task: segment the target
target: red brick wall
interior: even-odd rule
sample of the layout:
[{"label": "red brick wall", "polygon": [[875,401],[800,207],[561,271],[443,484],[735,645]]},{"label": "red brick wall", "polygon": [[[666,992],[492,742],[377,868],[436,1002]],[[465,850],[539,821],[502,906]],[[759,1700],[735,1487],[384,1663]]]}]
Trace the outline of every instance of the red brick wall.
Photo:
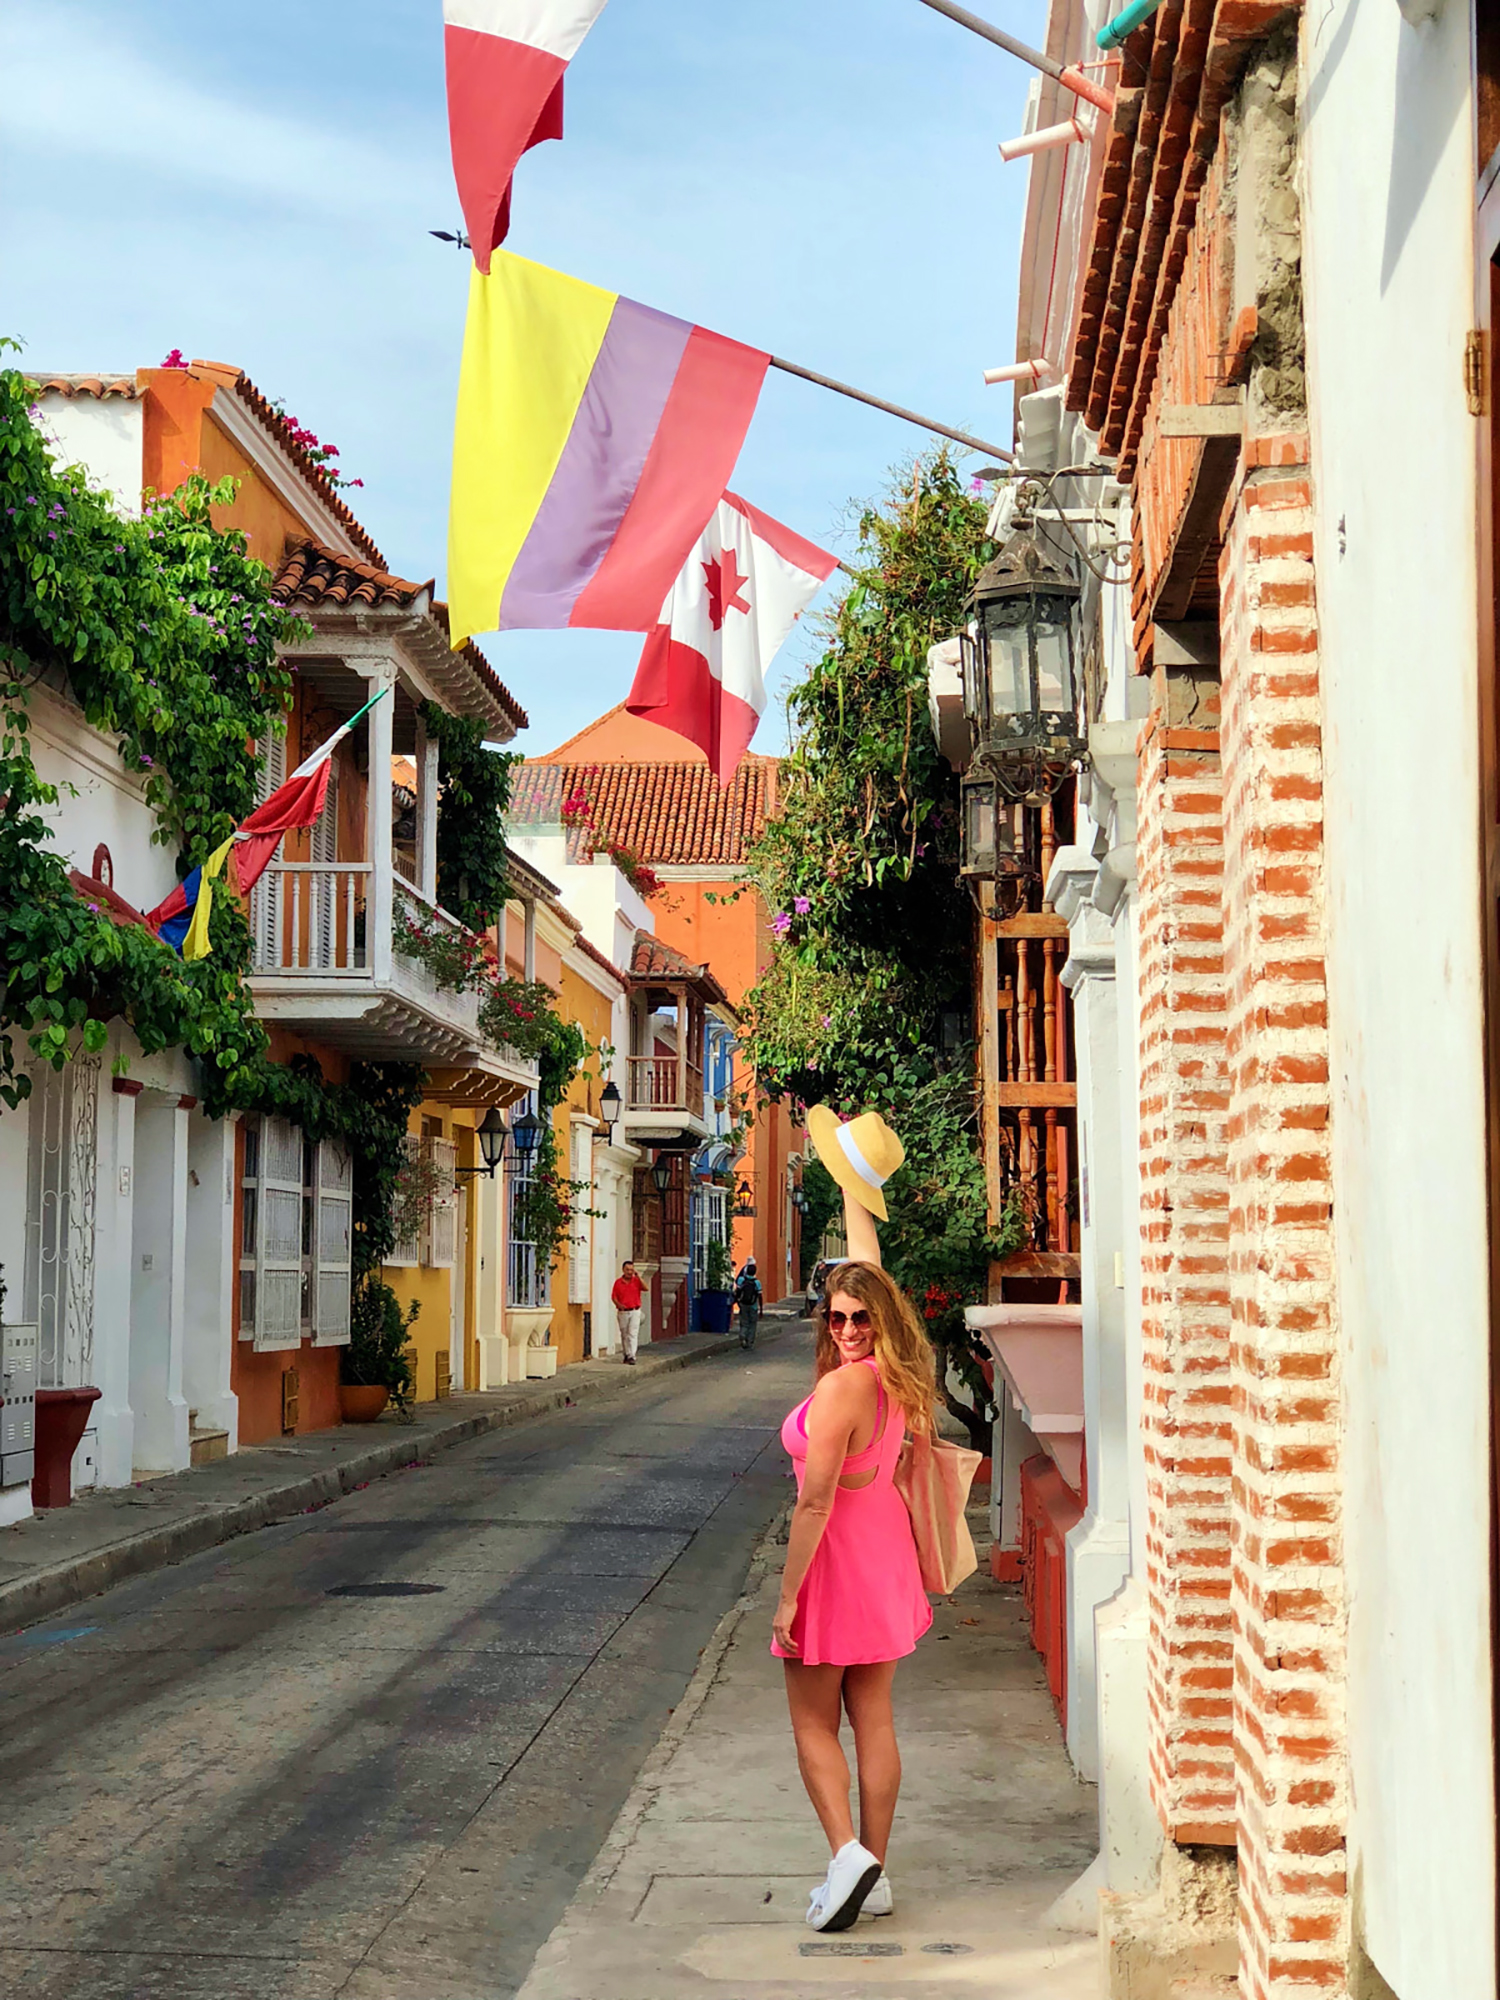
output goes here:
[{"label": "red brick wall", "polygon": [[1231,1726],[1233,1649],[1230,1627],[1230,1419],[1225,1007],[1221,927],[1222,781],[1217,731],[1171,727],[1160,709],[1142,727],[1138,788],[1138,935],[1141,1025],[1142,1302],[1150,1651],[1151,1764],[1155,1802],[1169,1835],[1190,1842],[1233,1841],[1235,1783]]},{"label": "red brick wall", "polygon": [[1347,1944],[1343,1829],[1346,1810],[1338,1390],[1325,979],[1321,737],[1307,437],[1298,435],[1249,439],[1220,565],[1224,787],[1224,951],[1228,993],[1229,1151],[1235,1547],[1233,1590],[1240,1869],[1241,1991],[1247,2000],[1344,1990]]}]

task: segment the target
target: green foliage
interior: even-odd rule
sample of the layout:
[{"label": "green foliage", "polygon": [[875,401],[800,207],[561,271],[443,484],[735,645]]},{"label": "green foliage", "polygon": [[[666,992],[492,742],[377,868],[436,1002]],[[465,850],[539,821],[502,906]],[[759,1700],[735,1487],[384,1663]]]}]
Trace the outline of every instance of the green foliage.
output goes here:
[{"label": "green foliage", "polygon": [[713,1237],[708,1242],[705,1255],[705,1290],[713,1292],[727,1292],[733,1288],[733,1262],[729,1245],[719,1238]]},{"label": "green foliage", "polygon": [[504,817],[509,801],[513,769],[522,760],[521,755],[486,749],[482,723],[454,715],[428,701],[421,712],[429,736],[438,744],[441,789],[437,825],[437,901],[472,930],[481,932],[502,919],[508,888]]},{"label": "green foliage", "polygon": [[[903,1138],[907,1162],[885,1187],[890,1220],[881,1230],[882,1260],[918,1300],[934,1282],[968,1301],[984,1297],[988,1261],[1018,1241],[1013,1220],[989,1230],[971,1070],[946,1065],[938,1033],[943,1010],[969,1006],[973,915],[958,863],[957,784],[934,745],[926,709],[927,649],[961,629],[971,581],[995,550],[985,537],[986,502],[967,492],[945,449],[918,460],[909,483],[863,514],[854,581],[830,620],[827,649],[789,699],[794,745],[783,770],[781,818],[769,823],[752,857],[752,874],[772,913],[773,956],[749,998],[745,1047],[762,1090],[803,1104],[823,1100],[842,1112],[879,1109]],[[986,1398],[960,1312],[928,1324],[940,1349],[975,1390],[979,1412]],[[828,1199],[828,1189],[808,1169],[803,1192]]]},{"label": "green foliage", "polygon": [[142,929],[121,926],[74,894],[46,818],[57,792],[38,778],[29,750],[28,690],[41,680],[78,704],[89,724],[118,736],[123,764],[140,777],[159,843],[177,846],[182,873],[219,844],[255,803],[255,762],[246,744],[280,721],[292,684],[276,649],[303,636],[307,626],[270,600],[270,573],[248,555],[243,535],[214,529],[209,510],[233,498],[233,485],[194,478],[136,520],[121,519],[75,468],[56,468],[31,415],[29,386],[19,372],[0,373],[0,963],[7,973],[0,1030],[0,1100],[13,1106],[30,1092],[13,1043],[18,1030],[35,1054],[59,1067],[76,1048],[102,1049],[112,1017],[126,1019],[147,1052],[180,1045],[204,1065],[208,1097],[244,1087],[265,1056],[265,1039],[242,986],[250,935],[231,897],[215,900],[212,956],[189,967]]},{"label": "green foliage", "polygon": [[805,1284],[821,1254],[822,1240],[830,1225],[842,1212],[842,1191],[816,1156],[809,1153],[803,1168],[801,1187],[806,1203],[803,1213],[800,1237],[802,1248],[802,1279]]},{"label": "green foliage", "polygon": [[415,1375],[406,1351],[411,1327],[419,1315],[420,1305],[414,1300],[404,1314],[394,1291],[372,1275],[356,1283],[351,1298],[351,1336],[340,1357],[340,1379],[350,1386],[384,1386],[389,1390],[392,1403],[403,1415],[409,1410],[415,1391]]},{"label": "green foliage", "polygon": [[409,1108],[420,1099],[422,1071],[410,1065],[357,1065],[348,1085],[329,1086],[309,1056],[274,1065],[246,985],[251,934],[234,896],[215,896],[210,923],[211,954],[190,965],[140,926],[116,926],[104,910],[75,894],[45,814],[58,795],[37,777],[29,747],[28,691],[40,679],[77,703],[90,725],[118,736],[121,761],[141,776],[158,843],[176,846],[182,874],[218,846],[256,803],[256,762],[246,743],[281,725],[293,682],[277,651],[307,636],[310,627],[271,601],[271,572],[249,556],[243,534],[213,527],[210,509],[233,501],[234,484],[193,478],[134,521],[118,517],[77,468],[56,468],[31,417],[29,386],[15,370],[0,371],[0,802],[0,1100],[14,1107],[31,1091],[13,1046],[18,1031],[35,1054],[59,1067],[78,1049],[102,1050],[113,1018],[126,1021],[147,1054],[179,1046],[199,1062],[204,1108],[215,1117],[234,1109],[286,1116],[315,1138],[337,1138],[354,1160],[354,1257],[356,1273],[375,1267],[394,1242],[388,1211]]}]

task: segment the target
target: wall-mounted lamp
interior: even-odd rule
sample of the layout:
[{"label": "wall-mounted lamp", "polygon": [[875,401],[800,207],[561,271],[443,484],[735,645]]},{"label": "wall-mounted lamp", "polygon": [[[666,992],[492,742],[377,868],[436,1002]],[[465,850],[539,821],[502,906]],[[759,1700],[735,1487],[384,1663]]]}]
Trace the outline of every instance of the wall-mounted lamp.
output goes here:
[{"label": "wall-mounted lamp", "polygon": [[493,1177],[503,1155],[507,1132],[505,1121],[500,1110],[492,1105],[487,1111],[476,1132],[483,1162],[481,1166],[455,1168],[455,1175],[466,1177]]}]

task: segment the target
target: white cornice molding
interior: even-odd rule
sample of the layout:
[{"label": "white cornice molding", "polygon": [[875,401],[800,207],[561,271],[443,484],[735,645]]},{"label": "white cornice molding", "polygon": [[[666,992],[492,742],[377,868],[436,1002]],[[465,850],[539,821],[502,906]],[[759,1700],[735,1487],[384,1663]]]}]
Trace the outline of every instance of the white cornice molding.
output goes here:
[{"label": "white cornice molding", "polygon": [[84,766],[106,783],[144,805],[145,801],[145,777],[129,771],[119,757],[118,737],[101,731],[87,721],[80,707],[43,684],[34,688],[30,719],[32,732],[55,752]]}]

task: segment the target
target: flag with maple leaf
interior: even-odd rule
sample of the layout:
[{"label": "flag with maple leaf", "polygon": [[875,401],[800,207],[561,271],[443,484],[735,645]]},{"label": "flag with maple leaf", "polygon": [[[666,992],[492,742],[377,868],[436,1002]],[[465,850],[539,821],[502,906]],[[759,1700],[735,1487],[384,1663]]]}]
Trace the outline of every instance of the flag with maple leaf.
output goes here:
[{"label": "flag with maple leaf", "polygon": [[488,273],[492,252],[508,235],[512,175],[523,153],[544,140],[563,137],[563,78],[569,61],[602,10],[606,0],[444,0],[445,50],[451,149],[458,192],[475,264]]},{"label": "flag with maple leaf", "polygon": [[663,606],[660,623],[648,635],[625,708],[671,730],[702,749],[721,784],[727,784],[750,743],[766,702],[765,673],[799,617],[838,563],[836,558],[737,496],[726,492]]}]

